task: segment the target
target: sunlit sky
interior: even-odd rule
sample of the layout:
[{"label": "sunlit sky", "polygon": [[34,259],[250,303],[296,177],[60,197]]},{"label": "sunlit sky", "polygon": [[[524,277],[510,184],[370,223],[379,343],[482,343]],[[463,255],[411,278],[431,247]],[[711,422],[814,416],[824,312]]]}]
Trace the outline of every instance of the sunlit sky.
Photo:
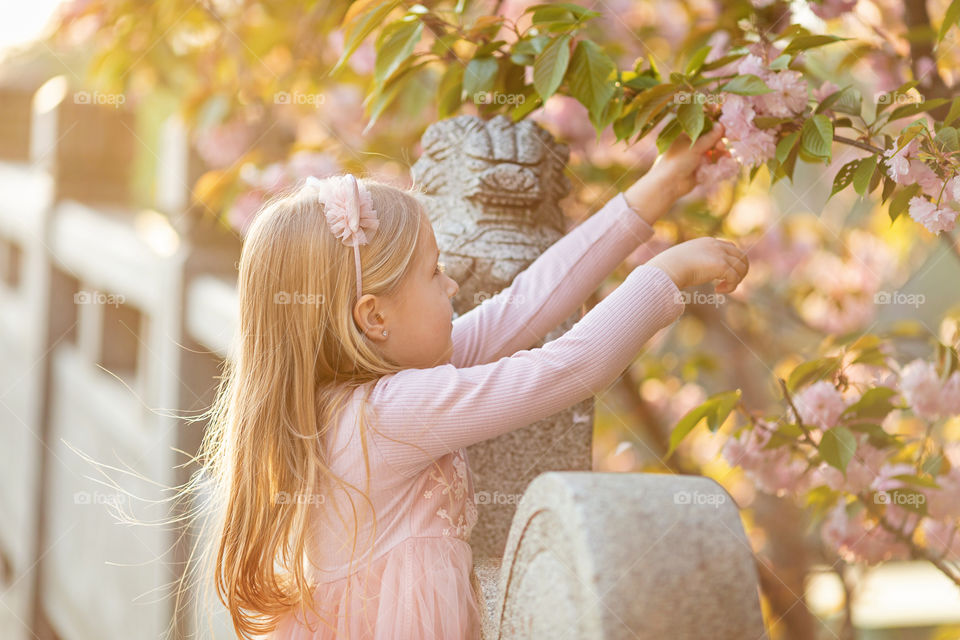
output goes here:
[{"label": "sunlit sky", "polygon": [[26,43],[40,35],[57,6],[61,4],[62,0],[0,0],[0,57],[9,48]]}]

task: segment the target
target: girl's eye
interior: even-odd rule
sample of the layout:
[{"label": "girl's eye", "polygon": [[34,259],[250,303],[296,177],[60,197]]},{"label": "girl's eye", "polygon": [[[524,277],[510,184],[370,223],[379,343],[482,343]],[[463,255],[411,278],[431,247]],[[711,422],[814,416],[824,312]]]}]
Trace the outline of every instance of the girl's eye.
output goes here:
[{"label": "girl's eye", "polygon": [[441,273],[445,272],[445,267],[444,263],[440,262],[438,262],[435,271],[435,275],[439,275]]}]

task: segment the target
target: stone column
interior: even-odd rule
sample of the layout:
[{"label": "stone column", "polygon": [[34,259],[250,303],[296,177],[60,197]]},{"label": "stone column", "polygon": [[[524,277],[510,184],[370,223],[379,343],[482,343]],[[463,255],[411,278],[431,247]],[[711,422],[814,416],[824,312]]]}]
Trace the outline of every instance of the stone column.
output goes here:
[{"label": "stone column", "polygon": [[[455,312],[461,315],[510,284],[515,277],[566,232],[563,213],[558,203],[570,190],[570,183],[563,171],[570,155],[567,146],[556,142],[550,134],[528,119],[515,123],[503,115],[487,120],[464,114],[430,125],[422,138],[423,153],[412,168],[414,187],[419,190],[433,225],[447,273],[461,285],[454,303]],[[500,558],[516,505],[531,479],[547,470],[590,470],[594,399],[589,399],[540,422],[468,448],[468,456],[474,475],[479,518],[470,538],[476,562],[480,566],[485,558]],[[579,318],[572,316],[533,346],[539,346],[564,334]]]}]

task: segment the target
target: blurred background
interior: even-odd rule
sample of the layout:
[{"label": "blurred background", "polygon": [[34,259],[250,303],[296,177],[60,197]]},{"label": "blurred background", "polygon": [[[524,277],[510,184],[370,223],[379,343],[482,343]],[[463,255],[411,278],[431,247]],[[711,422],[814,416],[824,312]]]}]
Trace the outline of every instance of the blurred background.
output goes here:
[{"label": "blurred background", "polygon": [[[0,6],[0,472],[0,637],[6,640],[192,637],[233,637],[221,614],[207,628],[173,617],[175,587],[191,547],[189,532],[152,523],[179,512],[167,489],[189,479],[187,460],[201,441],[203,425],[183,420],[209,407],[234,330],[236,265],[246,228],[265,197],[302,177],[354,170],[406,187],[425,126],[452,113],[492,114],[497,106],[435,100],[442,76],[422,74],[385,99],[377,90],[377,52],[369,39],[360,44],[341,73],[327,74],[344,50],[343,19],[350,3],[227,0],[147,2],[36,0]],[[943,336],[958,313],[960,270],[956,238],[932,235],[903,217],[892,223],[878,202],[847,190],[827,200],[841,159],[826,167],[799,163],[793,181],[773,182],[765,171],[708,197],[687,197],[591,300],[597,302],[633,267],[675,242],[707,233],[728,236],[749,249],[752,269],[740,289],[722,304],[696,304],[598,401],[594,445],[595,470],[701,473],[715,478],[737,499],[759,565],[763,606],[771,638],[960,639],[960,589],[929,563],[907,559],[869,564],[841,557],[821,543],[817,510],[776,492],[765,492],[720,454],[731,429],[694,431],[672,457],[665,456],[671,427],[711,394],[739,385],[750,406],[763,408],[776,399],[776,381],[830,337],[899,327],[905,334]],[[925,67],[927,89],[955,94],[959,67],[956,28],[939,52],[915,55],[916,3],[873,1],[811,3],[611,0],[594,4],[597,37],[624,68],[640,57],[657,58],[666,74],[697,41],[721,45],[738,20],[752,17],[854,34],[867,44],[813,53],[806,58],[808,77],[861,84],[864,95],[896,88]],[[644,174],[657,157],[656,133],[627,146],[608,127],[598,136],[582,104],[560,93],[526,113],[570,147],[572,193],[562,204],[571,226]],[[478,10],[521,25],[529,2],[474,3]],[[930,1],[919,21],[938,24],[949,3]],[[957,418],[942,425],[945,440],[960,440]],[[904,354],[927,357],[922,341],[906,344]]]}]

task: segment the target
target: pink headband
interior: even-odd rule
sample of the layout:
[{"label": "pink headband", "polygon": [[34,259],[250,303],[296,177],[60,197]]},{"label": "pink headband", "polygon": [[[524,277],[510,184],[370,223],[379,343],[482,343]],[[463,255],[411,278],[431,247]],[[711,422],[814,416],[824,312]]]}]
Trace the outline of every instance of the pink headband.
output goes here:
[{"label": "pink headband", "polygon": [[306,179],[306,184],[315,188],[318,195],[318,201],[323,205],[328,226],[335,236],[341,239],[342,244],[354,247],[357,293],[358,301],[362,293],[359,246],[368,244],[370,238],[378,228],[379,222],[369,191],[361,187],[355,176],[348,174],[331,176],[321,179],[311,176]]}]

